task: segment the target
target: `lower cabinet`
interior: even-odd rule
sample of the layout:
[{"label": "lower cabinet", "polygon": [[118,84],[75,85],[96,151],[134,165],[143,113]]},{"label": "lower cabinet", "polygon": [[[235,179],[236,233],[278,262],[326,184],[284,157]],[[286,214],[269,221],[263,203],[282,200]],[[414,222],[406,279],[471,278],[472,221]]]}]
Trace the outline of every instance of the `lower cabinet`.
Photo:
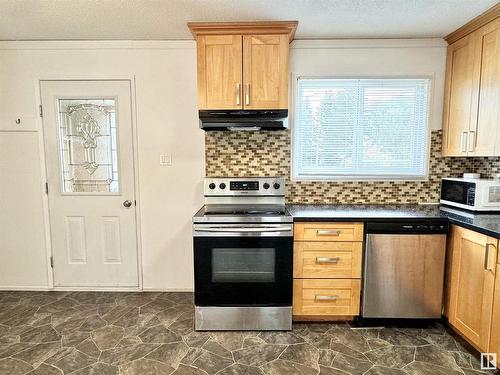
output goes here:
[{"label": "lower cabinet", "polygon": [[363,223],[341,223],[337,222],[325,223],[307,222],[309,223],[295,223],[294,228],[294,268],[293,315],[295,320],[344,320],[359,315],[360,308],[361,268],[362,259]]},{"label": "lower cabinet", "polygon": [[362,242],[297,242],[294,243],[294,278],[318,279],[347,278],[361,278]]},{"label": "lower cabinet", "polygon": [[306,316],[311,317],[315,316],[322,317],[348,317],[358,315],[360,306],[360,289],[361,283],[359,279],[294,279],[294,286],[293,315],[298,316]]},{"label": "lower cabinet", "polygon": [[499,263],[496,267],[496,277],[494,297],[494,301],[492,319],[491,331],[490,344],[488,352],[497,354],[497,367],[500,367],[500,255],[497,259]]},{"label": "lower cabinet", "polygon": [[490,345],[490,334],[492,330],[492,311],[494,299],[497,248],[498,240],[464,228],[453,225],[451,229],[451,237],[449,241],[447,289],[446,313],[450,324],[480,351],[487,352]]}]

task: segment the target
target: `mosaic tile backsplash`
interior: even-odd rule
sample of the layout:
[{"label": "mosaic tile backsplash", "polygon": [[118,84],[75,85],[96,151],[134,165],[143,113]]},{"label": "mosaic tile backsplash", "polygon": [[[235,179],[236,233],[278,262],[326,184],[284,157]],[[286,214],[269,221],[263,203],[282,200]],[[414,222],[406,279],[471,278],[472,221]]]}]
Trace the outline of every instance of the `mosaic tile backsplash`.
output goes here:
[{"label": "mosaic tile backsplash", "polygon": [[439,185],[441,177],[458,177],[464,172],[478,172],[487,177],[500,172],[500,158],[456,158],[442,157],[441,152],[442,130],[433,131],[431,137],[431,145],[429,177],[428,181],[329,182],[290,181],[291,153],[291,131],[287,131],[233,132],[212,131],[205,134],[206,162],[206,176],[215,177],[284,176],[287,180],[286,198],[288,203],[321,204],[378,204],[397,203],[401,204],[438,202],[439,196]]}]

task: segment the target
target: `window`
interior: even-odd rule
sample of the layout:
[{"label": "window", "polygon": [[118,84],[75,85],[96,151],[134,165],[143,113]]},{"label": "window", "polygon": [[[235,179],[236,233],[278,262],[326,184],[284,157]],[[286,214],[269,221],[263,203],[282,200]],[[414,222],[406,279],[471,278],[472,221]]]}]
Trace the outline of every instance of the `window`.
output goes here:
[{"label": "window", "polygon": [[430,79],[394,79],[390,78],[368,79],[339,79],[299,78],[293,141],[293,178],[301,180],[315,180],[342,179],[346,180],[381,179],[424,179],[427,173],[429,93]]}]

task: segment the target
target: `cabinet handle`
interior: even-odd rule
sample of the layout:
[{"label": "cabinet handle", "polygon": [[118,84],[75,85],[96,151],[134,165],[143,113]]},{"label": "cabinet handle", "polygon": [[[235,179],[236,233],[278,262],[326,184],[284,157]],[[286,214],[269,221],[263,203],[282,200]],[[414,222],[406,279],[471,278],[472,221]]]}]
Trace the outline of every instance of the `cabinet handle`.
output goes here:
[{"label": "cabinet handle", "polygon": [[317,236],[339,236],[341,232],[340,230],[317,230]]},{"label": "cabinet handle", "polygon": [[489,267],[489,249],[491,245],[495,250],[496,248],[496,246],[494,244],[488,243],[486,245],[485,251],[484,268],[486,271],[491,270]]},{"label": "cabinet handle", "polygon": [[461,135],[460,148],[461,152],[467,152],[467,144],[466,146],[467,140],[467,132],[462,132]]},{"label": "cabinet handle", "polygon": [[334,295],[316,295],[315,297],[315,301],[336,301],[338,298],[338,296]]},{"label": "cabinet handle", "polygon": [[245,87],[246,85],[245,92],[245,105],[250,105],[250,84],[246,84]]},{"label": "cabinet handle", "polygon": [[241,84],[236,84],[236,105],[241,105]]},{"label": "cabinet handle", "polygon": [[316,257],[316,263],[338,263],[338,262],[340,259],[340,257],[332,257],[334,258],[326,257]]},{"label": "cabinet handle", "polygon": [[467,142],[468,146],[468,151],[470,152],[474,151],[475,147],[475,131],[469,131],[468,134]]}]

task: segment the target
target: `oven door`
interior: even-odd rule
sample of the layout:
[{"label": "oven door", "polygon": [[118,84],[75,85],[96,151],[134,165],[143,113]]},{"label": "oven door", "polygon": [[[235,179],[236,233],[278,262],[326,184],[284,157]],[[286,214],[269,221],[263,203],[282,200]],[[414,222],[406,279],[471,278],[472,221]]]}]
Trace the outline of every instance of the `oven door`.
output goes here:
[{"label": "oven door", "polygon": [[293,247],[292,224],[259,224],[233,225],[227,224],[213,225],[200,224],[195,226],[194,235],[195,304],[197,306],[292,306],[293,259]]}]

